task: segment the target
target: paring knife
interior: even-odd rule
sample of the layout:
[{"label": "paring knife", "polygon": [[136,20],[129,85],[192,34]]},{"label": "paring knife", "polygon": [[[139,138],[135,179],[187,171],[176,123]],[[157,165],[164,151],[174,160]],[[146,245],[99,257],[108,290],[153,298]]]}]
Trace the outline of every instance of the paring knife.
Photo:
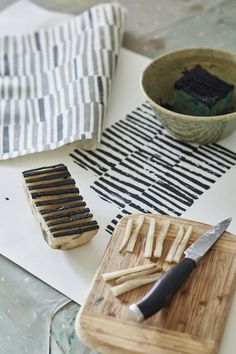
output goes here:
[{"label": "paring knife", "polygon": [[189,248],[184,251],[185,258],[174,267],[165,273],[156,283],[151,290],[147,293],[145,297],[138,302],[129,306],[130,310],[134,313],[139,321],[145,320],[160,310],[164,306],[169,303],[170,300],[176,291],[188,276],[195,268],[198,262],[224,232],[228,227],[232,219],[233,218],[228,218],[210,229],[196,240]]}]

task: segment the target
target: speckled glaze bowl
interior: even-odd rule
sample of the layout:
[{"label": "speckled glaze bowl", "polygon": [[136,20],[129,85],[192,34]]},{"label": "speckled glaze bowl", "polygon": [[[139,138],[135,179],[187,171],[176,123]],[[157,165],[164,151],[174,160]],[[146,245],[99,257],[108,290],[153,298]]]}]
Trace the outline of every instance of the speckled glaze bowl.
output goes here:
[{"label": "speckled glaze bowl", "polygon": [[[201,144],[207,144],[215,142],[229,135],[236,127],[236,54],[232,52],[217,49],[203,48],[192,48],[174,51],[163,55],[153,60],[146,68],[142,74],[141,81],[141,86],[144,94],[147,100],[150,104],[157,118],[169,132],[179,139],[187,142]],[[200,65],[214,75],[231,84],[235,85],[233,100],[233,113],[223,115],[204,117],[181,114],[164,108],[161,104],[173,104],[173,88],[175,81],[181,77],[184,71],[193,68],[196,64]]]}]

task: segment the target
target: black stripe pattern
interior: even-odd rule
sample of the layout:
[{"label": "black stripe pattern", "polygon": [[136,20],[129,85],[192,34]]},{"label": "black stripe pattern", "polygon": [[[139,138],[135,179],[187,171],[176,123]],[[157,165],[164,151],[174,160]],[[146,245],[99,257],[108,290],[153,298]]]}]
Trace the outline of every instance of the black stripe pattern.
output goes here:
[{"label": "black stripe pattern", "polygon": [[154,212],[176,216],[180,216],[188,208],[228,170],[236,164],[236,153],[219,144],[213,144],[205,146],[195,146],[178,140],[170,135],[157,120],[150,106],[144,103],[125,117],[104,131],[100,147],[93,151],[84,151],[76,149],[70,154],[75,164],[95,174],[97,178],[91,187],[102,199],[117,206],[121,211],[107,227],[107,231],[111,233],[118,221],[122,216],[136,212],[142,212],[147,213]]},{"label": "black stripe pattern", "polygon": [[[83,196],[79,195],[79,191],[66,166],[61,164],[52,166],[39,168],[22,172],[25,180],[26,188],[29,198],[37,215],[41,224],[45,238],[51,247],[56,248],[68,249],[78,246],[83,236],[83,244],[98,232],[98,225],[96,221],[92,220],[93,216],[83,200]],[[50,181],[45,184],[45,180]]]}]

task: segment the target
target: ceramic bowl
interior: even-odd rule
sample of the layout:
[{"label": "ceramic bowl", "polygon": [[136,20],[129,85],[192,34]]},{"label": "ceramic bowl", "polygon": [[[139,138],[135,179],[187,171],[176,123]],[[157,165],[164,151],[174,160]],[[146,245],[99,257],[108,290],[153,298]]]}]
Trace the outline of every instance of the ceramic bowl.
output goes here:
[{"label": "ceramic bowl", "polygon": [[[147,100],[150,104],[157,118],[170,133],[179,139],[187,142],[201,144],[207,144],[215,142],[231,133],[236,127],[236,54],[224,50],[205,48],[193,48],[174,51],[163,55],[153,60],[146,68],[142,74],[141,81],[141,86],[144,94]],[[194,116],[177,113],[163,107],[162,104],[172,104],[173,98],[173,88],[175,81],[181,77],[184,71],[192,68],[197,65],[200,65],[212,74],[229,83],[235,85],[233,100],[233,112],[228,114],[216,116]]]}]

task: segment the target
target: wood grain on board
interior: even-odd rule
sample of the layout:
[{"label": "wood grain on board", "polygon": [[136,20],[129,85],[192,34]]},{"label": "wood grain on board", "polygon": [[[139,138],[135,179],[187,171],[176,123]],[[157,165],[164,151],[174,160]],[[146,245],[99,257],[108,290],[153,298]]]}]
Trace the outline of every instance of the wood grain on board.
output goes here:
[{"label": "wood grain on board", "polygon": [[[165,354],[216,353],[218,349],[234,292],[236,283],[236,237],[226,231],[223,235],[200,262],[197,267],[175,295],[169,305],[150,318],[140,323],[130,317],[128,306],[142,298],[154,284],[146,285],[126,293],[116,298],[110,290],[114,282],[107,283],[101,278],[102,273],[154,262],[165,270],[173,266],[163,262],[177,233],[180,223],[187,226],[193,225],[193,231],[188,246],[211,226],[208,225],[174,217],[147,214],[133,253],[118,252],[125,230],[128,218],[131,217],[136,219],[139,215],[133,215],[122,219],[116,228],[105,253],[101,264],[90,287],[88,296],[77,317],[76,326],[81,339],[89,346],[101,353],[126,353]],[[155,217],[157,222],[155,236],[157,235],[164,220],[171,219],[171,225],[164,246],[161,259],[152,258],[148,259],[144,258],[144,248],[150,217]]]}]

